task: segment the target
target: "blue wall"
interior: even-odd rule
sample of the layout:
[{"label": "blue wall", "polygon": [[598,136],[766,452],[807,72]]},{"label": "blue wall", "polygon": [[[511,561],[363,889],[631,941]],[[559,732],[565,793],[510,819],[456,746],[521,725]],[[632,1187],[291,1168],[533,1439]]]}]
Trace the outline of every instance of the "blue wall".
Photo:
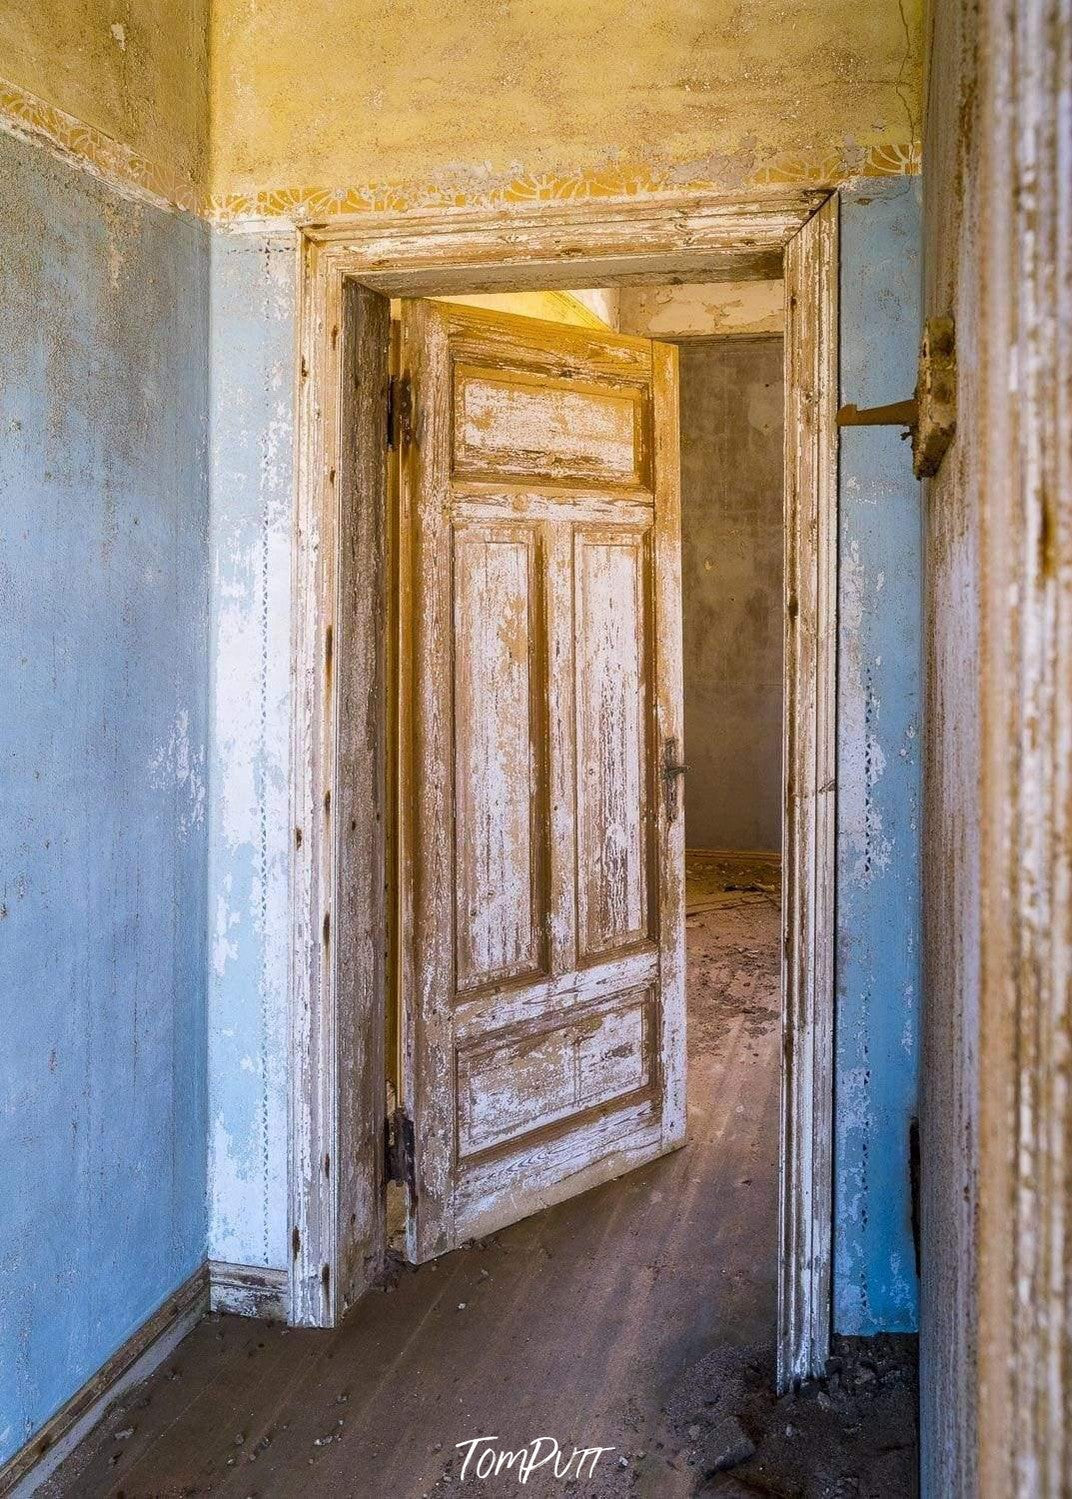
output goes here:
[{"label": "blue wall", "polygon": [[294,308],[297,261],[293,230],[280,235],[215,233],[211,253],[211,646],[212,668],[209,824],[210,955],[208,997],[210,1254],[215,1259],[282,1268],[287,1265],[287,1040],[290,687],[290,590],[293,504]]},{"label": "blue wall", "polygon": [[4,356],[0,387],[0,647],[3,675],[0,760],[0,1461],[17,1448],[203,1260],[205,1247],[205,1100],[207,564],[207,231],[187,218],[121,200],[89,176],[53,162],[45,153],[0,135],[0,324]]},{"label": "blue wall", "polygon": [[[911,473],[911,454],[899,428],[843,428],[840,453],[839,568],[838,825],[834,1324],[837,1331],[851,1335],[916,1329],[918,1293],[912,1232],[909,1160],[909,1124],[917,1109],[920,899],[921,516],[919,486]],[[865,407],[905,398],[914,389],[920,321],[920,179],[871,180],[841,195],[841,400]]]}]

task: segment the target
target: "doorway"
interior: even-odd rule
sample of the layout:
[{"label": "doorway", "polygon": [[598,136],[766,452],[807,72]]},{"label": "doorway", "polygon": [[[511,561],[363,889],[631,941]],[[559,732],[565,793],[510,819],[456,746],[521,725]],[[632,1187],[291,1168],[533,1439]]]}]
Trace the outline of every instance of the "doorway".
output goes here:
[{"label": "doorway", "polygon": [[[784,533],[783,432],[784,384],[782,287],[754,282],[742,298],[732,286],[682,287],[643,297],[629,321],[673,332],[679,348],[681,407],[682,573],[685,744],[686,930],[690,1103],[699,1123],[705,1099],[732,1097],[738,1130],[714,1135],[699,1158],[711,1194],[755,1229],[757,1244],[774,1236],[766,1224],[777,1198],[777,1129],[780,1040]],[[760,1281],[749,1310],[754,1321],[769,1294]]]},{"label": "doorway", "polygon": [[[455,216],[392,233],[382,226],[309,231],[303,250],[303,351],[300,398],[299,529],[303,545],[297,563],[294,918],[292,1011],[291,1319],[329,1326],[381,1271],[383,1236],[383,1027],[378,1022],[384,990],[383,733],[376,727],[385,679],[376,644],[385,595],[383,505],[376,417],[356,451],[343,452],[355,413],[385,396],[382,313],[370,313],[373,298],[561,284],[565,255],[573,284],[589,285],[685,274],[766,276],[785,267],[787,323],[786,617],[785,894],[781,924],[786,963],[782,988],[783,1050],[778,1254],[780,1379],[784,1383],[808,1373],[824,1357],[829,1335],[830,959],[832,879],[833,615],[836,208],[808,193],[774,195],[758,207],[688,203],[641,223],[630,209],[587,204],[532,214],[513,238]],[[339,777],[340,757],[354,773]]]}]

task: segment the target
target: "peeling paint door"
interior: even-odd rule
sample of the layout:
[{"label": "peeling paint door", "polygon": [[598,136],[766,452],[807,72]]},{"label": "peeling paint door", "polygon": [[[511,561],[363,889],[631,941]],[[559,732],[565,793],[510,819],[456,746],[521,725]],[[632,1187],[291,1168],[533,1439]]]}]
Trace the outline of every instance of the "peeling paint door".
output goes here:
[{"label": "peeling paint door", "polygon": [[682,749],[677,367],[675,349],[646,340],[426,301],[404,301],[401,312],[399,393],[398,882],[399,1085],[403,1112],[413,1123],[406,1248],[409,1259],[422,1261],[635,1167],[683,1143],[685,1124]]}]

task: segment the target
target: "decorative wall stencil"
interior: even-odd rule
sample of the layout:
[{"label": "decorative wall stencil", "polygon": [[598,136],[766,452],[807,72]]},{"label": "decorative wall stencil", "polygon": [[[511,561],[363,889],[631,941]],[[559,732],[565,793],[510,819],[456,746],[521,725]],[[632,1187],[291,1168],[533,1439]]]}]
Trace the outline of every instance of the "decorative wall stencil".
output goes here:
[{"label": "decorative wall stencil", "polygon": [[[480,187],[472,177],[436,184],[384,180],[349,187],[293,186],[261,190],[253,194],[231,194],[209,198],[205,210],[215,222],[230,223],[248,219],[277,219],[297,223],[365,213],[400,213],[419,209],[519,207],[541,202],[657,196],[663,192],[691,191],[710,193],[726,186],[715,179],[683,176],[672,168],[659,169],[638,165],[617,165],[565,174],[524,174]],[[847,150],[812,160],[795,156],[778,157],[746,179],[753,186],[813,185],[830,188],[860,176],[886,177],[917,174],[921,166],[920,144],[903,145],[894,141],[859,152]]]},{"label": "decorative wall stencil", "polygon": [[51,149],[72,164],[90,171],[119,191],[147,200],[157,206],[178,208],[203,214],[207,203],[196,181],[162,163],[150,160],[100,130],[81,121],[12,82],[0,78],[0,131]]}]

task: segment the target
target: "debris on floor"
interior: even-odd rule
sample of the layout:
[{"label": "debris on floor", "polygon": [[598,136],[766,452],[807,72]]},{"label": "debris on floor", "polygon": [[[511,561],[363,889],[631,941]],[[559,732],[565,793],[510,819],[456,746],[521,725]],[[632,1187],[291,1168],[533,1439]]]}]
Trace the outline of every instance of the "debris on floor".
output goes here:
[{"label": "debris on floor", "polygon": [[694,917],[705,911],[724,909],[744,904],[779,903],[781,883],[780,856],[776,853],[689,849],[686,853],[686,915]]},{"label": "debris on floor", "polygon": [[825,1376],[779,1398],[774,1393],[774,1369],[770,1348],[720,1349],[699,1362],[678,1383],[666,1408],[668,1448],[678,1452],[678,1464],[693,1470],[696,1499],[887,1499],[915,1499],[918,1487],[916,1339],[883,1335],[875,1339],[838,1339]]}]

